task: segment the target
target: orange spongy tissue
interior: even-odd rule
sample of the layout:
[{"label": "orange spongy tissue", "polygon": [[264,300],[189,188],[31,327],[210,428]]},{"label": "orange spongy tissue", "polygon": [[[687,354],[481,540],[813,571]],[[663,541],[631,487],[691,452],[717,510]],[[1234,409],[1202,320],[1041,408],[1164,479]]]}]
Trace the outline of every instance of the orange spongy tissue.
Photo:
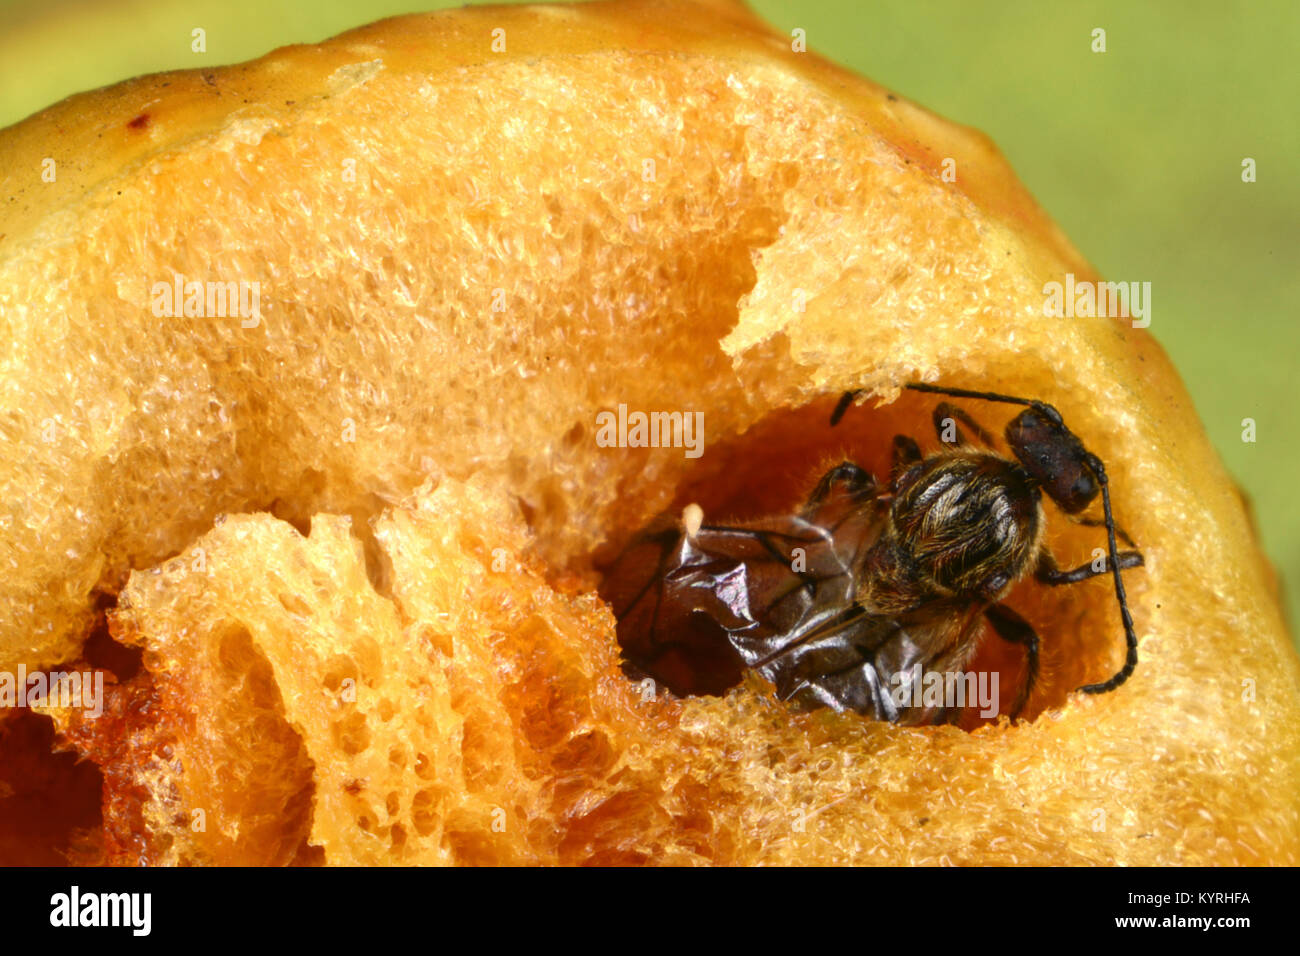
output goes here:
[{"label": "orange spongy tissue", "polygon": [[[237,67],[149,77],[70,99],[0,134],[0,342],[0,430],[12,451],[0,463],[0,670],[78,662],[105,609],[113,638],[142,652],[142,668],[109,681],[103,718],[47,705],[62,746],[89,757],[103,774],[103,824],[72,841],[84,861],[243,864],[514,863],[1247,864],[1300,862],[1300,673],[1257,542],[1173,367],[1147,332],[1115,319],[1044,319],[1045,284],[1098,276],[1029,196],[991,142],[791,45],[737,6],[664,0],[478,9],[401,18]],[[898,388],[918,378],[1048,400],[1107,466],[1117,516],[1147,559],[1125,578],[1141,643],[1139,668],[1119,691],[1091,698],[1073,691],[1115,673],[1124,652],[1115,596],[1107,579],[1052,590],[1027,582],[1008,599],[1043,636],[1043,673],[1021,724],[907,729],[828,712],[795,713],[754,676],[725,696],[677,700],[622,673],[612,611],[599,596],[602,567],[659,513],[698,503],[710,522],[788,511],[828,462],[847,456],[884,475],[893,434],[931,442],[933,400]],[[596,416],[619,407],[703,414],[704,449],[604,447]],[[158,285],[182,281],[259,283],[254,314],[160,314]],[[1048,545],[1070,567],[1090,559],[1099,537],[1049,511]],[[846,388],[874,395],[831,430],[828,412]],[[1006,410],[970,408],[996,434]],[[36,182],[44,156],[57,158],[57,183]],[[493,29],[506,30],[507,52],[491,51]],[[1020,658],[988,658],[1013,675]]]}]

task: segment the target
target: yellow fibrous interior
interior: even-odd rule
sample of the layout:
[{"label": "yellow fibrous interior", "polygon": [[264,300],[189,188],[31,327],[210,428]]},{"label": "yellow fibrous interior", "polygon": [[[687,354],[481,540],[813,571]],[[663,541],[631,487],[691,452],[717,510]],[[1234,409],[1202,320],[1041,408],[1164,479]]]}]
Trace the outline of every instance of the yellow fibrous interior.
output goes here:
[{"label": "yellow fibrous interior", "polygon": [[[6,437],[31,447],[1,471],[8,571],[0,583],[15,611],[0,627],[0,661],[48,662],[68,656],[83,632],[92,588],[122,586],[127,571],[178,553],[222,513],[264,508],[298,523],[320,510],[369,518],[428,476],[487,474],[529,504],[549,555],[573,555],[610,532],[635,526],[662,506],[685,456],[599,448],[595,417],[603,409],[704,411],[708,440],[738,432],[777,402],[820,395],[831,378],[851,374],[884,383],[932,367],[933,356],[885,346],[903,324],[937,337],[969,315],[1001,313],[1021,278],[1005,249],[984,244],[966,210],[816,91],[773,69],[730,73],[725,63],[611,53],[423,77],[373,77],[361,88],[285,122],[237,120],[211,141],[157,159],[82,217],[76,242],[35,244],[0,263],[0,300],[10,347],[0,376]],[[185,282],[257,282],[260,317],[161,315],[178,276]]]},{"label": "yellow fibrous interior", "polygon": [[[142,669],[111,683],[103,723],[50,707],[63,744],[89,756],[104,774],[103,832],[68,839],[77,859],[185,863],[1294,863],[1300,850],[1297,669],[1240,508],[1169,365],[1151,340],[1110,319],[1045,320],[1043,284],[1092,271],[1044,219],[986,142],[854,79],[805,74],[754,39],[751,52],[598,49],[415,70],[375,39],[309,97],[253,105],[189,140],[163,99],[137,133],[168,141],[0,246],[0,436],[14,451],[0,463],[0,670],[74,663],[105,605],[113,638],[142,652]],[[845,454],[882,473],[895,432],[934,446],[928,398],[853,411],[837,432],[826,420],[838,392],[864,386],[887,398],[919,376],[1048,400],[1109,468],[1117,516],[1148,558],[1128,579],[1143,652],[1135,677],[1118,693],[1082,699],[1072,689],[1113,674],[1123,657],[1114,597],[1105,579],[1053,592],[1025,583],[1011,599],[1044,636],[1044,681],[1023,726],[905,729],[830,713],[792,713],[756,678],[725,697],[672,701],[620,673],[612,613],[597,597],[598,565],[662,510],[698,501],[708,517],[751,518],[794,506],[823,468]],[[704,449],[603,447],[596,416],[618,408],[704,414]],[[256,314],[159,314],[180,282],[257,283]],[[1047,538],[1064,563],[1086,562],[1100,537],[1056,520]],[[399,42],[440,44],[420,19]],[[947,154],[959,157],[956,186],[933,174]],[[996,433],[1007,412],[968,407]],[[144,105],[105,118],[116,136]]]}]

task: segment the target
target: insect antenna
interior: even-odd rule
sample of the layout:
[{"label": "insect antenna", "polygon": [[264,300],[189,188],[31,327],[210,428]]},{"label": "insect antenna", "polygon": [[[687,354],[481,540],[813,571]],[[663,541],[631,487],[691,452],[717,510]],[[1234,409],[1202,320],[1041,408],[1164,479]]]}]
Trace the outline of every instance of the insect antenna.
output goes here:
[{"label": "insect antenna", "polygon": [[1049,405],[1040,401],[995,393],[939,386],[922,383],[909,383],[903,387],[912,390],[929,393],[946,395],[951,397],[966,398],[1019,405],[1044,410],[1050,410],[1048,414],[1057,424],[1061,423],[1059,413]]},{"label": "insect antenna", "polygon": [[[907,389],[959,398],[967,398],[1020,405],[1039,409],[1057,424],[1061,424],[1061,417],[1055,409],[1043,402],[995,393],[930,385],[925,383],[910,383],[903,386]],[[844,392],[832,413],[830,420],[831,427],[837,425],[854,401],[866,390],[860,389]]]},{"label": "insect antenna", "polygon": [[[1129,610],[1118,557],[1116,525],[1111,508],[1108,479],[1103,463],[1093,453],[1085,452],[1081,461],[1095,476],[1101,491],[1105,524],[1108,538],[1108,557],[1125,633],[1127,652],[1125,663],[1119,672],[1106,681],[1077,688],[1082,692],[1093,694],[1105,693],[1114,690],[1123,684],[1133,672],[1138,662],[1137,637]],[[1053,407],[1043,402],[995,393],[943,387],[921,383],[910,383],[904,387],[917,391],[1032,407],[1061,427],[1065,427],[1059,412]]]},{"label": "insect antenna", "polygon": [[[1079,691],[1091,694],[1105,693],[1116,689],[1126,681],[1135,669],[1138,661],[1137,636],[1129,610],[1118,555],[1116,524],[1112,512],[1107,474],[1101,460],[1091,453],[1084,451],[1082,462],[1094,475],[1100,488],[1108,540],[1108,559],[1125,633],[1127,652],[1124,666],[1107,681],[1080,687]],[[908,383],[903,387],[916,391],[955,397],[1011,404],[1033,408],[1054,424],[1067,432],[1061,415],[1054,407],[1044,402],[991,392],[947,387],[922,383]],[[864,390],[848,391],[842,396],[831,417],[831,424],[835,425],[843,416],[852,403]]]}]

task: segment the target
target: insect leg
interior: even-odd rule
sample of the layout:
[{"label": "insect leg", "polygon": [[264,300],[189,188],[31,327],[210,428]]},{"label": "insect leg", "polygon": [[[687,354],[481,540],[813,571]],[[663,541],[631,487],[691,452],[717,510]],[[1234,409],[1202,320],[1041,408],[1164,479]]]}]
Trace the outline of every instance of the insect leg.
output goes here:
[{"label": "insect leg", "polygon": [[1037,678],[1039,662],[1039,638],[1031,625],[1015,611],[1003,604],[993,604],[985,610],[985,616],[997,635],[1007,642],[1024,646],[1027,652],[1027,678],[1017,697],[1010,716],[1013,722],[1017,719],[1027,702]]},{"label": "insect leg", "polygon": [[845,461],[826,472],[819,481],[804,506],[802,514],[806,517],[814,513],[830,496],[835,487],[839,484],[853,499],[864,500],[874,497],[878,491],[875,478],[872,474],[854,463]]},{"label": "insect leg", "polygon": [[[989,448],[993,446],[993,437],[972,418],[965,410],[946,402],[940,402],[935,408],[932,414],[932,420],[937,434],[942,442],[963,446],[971,444],[956,422],[961,422],[971,429],[982,444]],[[945,436],[951,431],[955,437],[951,443]]]},{"label": "insect leg", "polygon": [[1101,489],[1104,516],[1108,535],[1109,567],[1112,574],[1116,596],[1121,609],[1121,616],[1126,638],[1127,651],[1125,663],[1119,672],[1105,682],[1082,686],[1079,690],[1086,693],[1097,694],[1111,691],[1122,685],[1132,673],[1138,662],[1137,637],[1131,615],[1128,608],[1125,590],[1120,569],[1121,565],[1116,542],[1116,531],[1111,506],[1107,473],[1101,460],[1091,453],[1086,453],[1084,459],[1084,464],[1094,472]]},{"label": "insect leg", "polygon": [[[1092,563],[1088,563],[1072,570],[1060,570],[1051,554],[1045,551],[1040,558],[1034,576],[1040,582],[1051,585],[1063,585],[1077,583],[1109,572],[1109,560],[1104,561],[1099,571]],[[1120,551],[1118,555],[1120,569],[1127,569],[1144,566],[1144,558],[1140,552],[1132,551]]]},{"label": "insect leg", "polygon": [[[1058,410],[1044,402],[993,393],[943,387],[913,382],[905,387],[917,391],[1020,405],[1033,409],[1018,416],[1008,427],[1007,440],[1021,463],[1040,483],[1057,504],[1067,513],[1077,513],[1095,497],[1096,491],[1085,479],[1090,471],[1102,496],[1104,521],[1108,537],[1108,564],[1121,614],[1127,649],[1125,664],[1108,681],[1082,686],[1079,691],[1092,694],[1109,692],[1119,687],[1130,677],[1138,662],[1137,636],[1129,609],[1121,573],[1122,563],[1116,542],[1117,534],[1110,499],[1108,477],[1103,463],[1096,455],[1086,451],[1075,435],[1066,428]],[[1054,462],[1056,472],[1043,467]]]},{"label": "insect leg", "polygon": [[[1067,515],[1066,517],[1073,522],[1080,525],[1090,527],[1105,527],[1105,520],[1095,518]],[[1135,548],[1136,545],[1133,539],[1117,523],[1115,529],[1117,538],[1129,546]]]},{"label": "insect leg", "polygon": [[859,390],[846,391],[841,397],[832,413],[830,420],[830,424],[833,428],[839,422],[857,397],[862,393],[860,389]]},{"label": "insect leg", "polygon": [[908,436],[902,435],[896,435],[893,440],[890,479],[891,490],[896,491],[899,479],[908,469],[922,461],[922,455],[916,442]]}]

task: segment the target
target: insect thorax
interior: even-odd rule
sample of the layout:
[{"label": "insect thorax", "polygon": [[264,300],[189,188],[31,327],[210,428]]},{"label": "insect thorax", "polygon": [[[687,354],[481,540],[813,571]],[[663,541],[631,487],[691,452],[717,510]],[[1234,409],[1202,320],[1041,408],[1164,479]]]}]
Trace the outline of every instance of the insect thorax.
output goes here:
[{"label": "insect thorax", "polygon": [[1038,550],[1041,525],[1041,495],[1020,466],[993,454],[961,451],[932,455],[906,475],[896,494],[891,513],[891,541],[881,540],[881,547],[897,547],[900,567],[910,568],[916,588],[931,584],[939,594],[995,597],[1028,570]]}]

